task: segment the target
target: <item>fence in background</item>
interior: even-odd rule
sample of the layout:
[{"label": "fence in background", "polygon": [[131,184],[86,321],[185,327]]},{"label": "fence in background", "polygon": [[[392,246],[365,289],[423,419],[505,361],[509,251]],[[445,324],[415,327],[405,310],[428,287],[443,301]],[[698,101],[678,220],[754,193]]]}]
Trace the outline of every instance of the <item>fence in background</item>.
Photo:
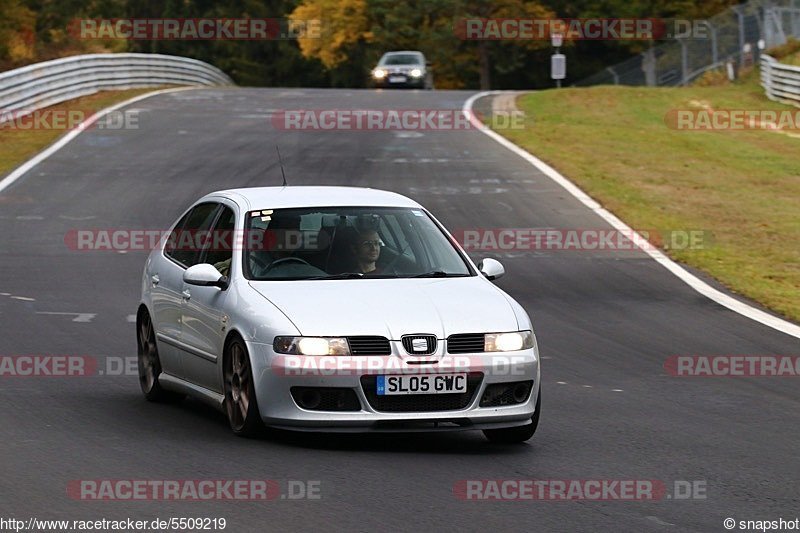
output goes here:
[{"label": "fence in background", "polygon": [[761,58],[761,84],[764,88],[769,99],[798,106],[800,107],[800,67],[783,64],[765,54]]},{"label": "fence in background", "polygon": [[170,85],[224,86],[233,85],[232,80],[219,69],[201,61],[182,57],[154,54],[121,53],[117,54],[96,54],[75,56],[35,64],[6,72],[0,73],[0,123],[12,115],[17,116],[68,100],[95,93],[102,90],[125,89]]},{"label": "fence in background", "polygon": [[769,48],[783,44],[791,37],[800,37],[800,0],[752,0],[748,3],[735,6],[720,14],[710,18],[704,23],[707,38],[681,38],[651,48],[637,56],[608,68],[577,83],[580,86],[607,84],[661,86],[672,86],[685,85],[710,70],[721,68],[740,68],[758,64],[762,48]]}]

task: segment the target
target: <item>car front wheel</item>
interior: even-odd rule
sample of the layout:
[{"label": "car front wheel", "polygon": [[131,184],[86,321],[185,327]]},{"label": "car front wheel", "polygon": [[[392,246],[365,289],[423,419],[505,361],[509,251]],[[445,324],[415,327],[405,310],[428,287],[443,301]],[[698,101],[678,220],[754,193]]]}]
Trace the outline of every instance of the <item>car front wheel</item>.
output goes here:
[{"label": "car front wheel", "polygon": [[225,410],[232,431],[237,435],[247,437],[256,435],[263,427],[255,395],[251,365],[246,347],[240,338],[233,338],[227,345],[224,358],[224,398]]}]

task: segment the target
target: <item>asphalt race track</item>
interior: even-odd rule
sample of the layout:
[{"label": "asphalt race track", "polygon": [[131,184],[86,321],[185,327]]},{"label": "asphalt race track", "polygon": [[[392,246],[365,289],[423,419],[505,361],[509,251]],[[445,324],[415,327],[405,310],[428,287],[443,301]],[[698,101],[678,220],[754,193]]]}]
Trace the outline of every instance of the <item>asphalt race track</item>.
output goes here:
[{"label": "asphalt race track", "polygon": [[[668,375],[663,364],[671,355],[800,355],[799,340],[740,316],[703,297],[641,253],[519,252],[474,254],[500,258],[508,274],[497,283],[519,301],[532,315],[543,357],[543,414],[538,433],[528,444],[507,447],[489,444],[479,432],[389,436],[279,434],[254,441],[233,437],[222,415],[193,400],[174,405],[154,405],[143,400],[135,375],[79,377],[0,377],[0,517],[57,519],[226,517],[229,531],[261,531],[323,528],[336,530],[591,531],[723,531],[723,520],[795,519],[800,495],[800,403],[796,378],[681,378]],[[270,116],[283,109],[459,109],[471,93],[253,89],[205,89],[160,95],[132,105],[139,110],[139,129],[86,132],[0,193],[0,355],[53,354],[122,358],[135,356],[135,329],[128,317],[136,311],[145,252],[78,252],[65,245],[65,235],[73,229],[166,228],[188,204],[207,192],[233,187],[281,184],[274,146],[279,143],[290,184],[366,186],[397,191],[421,202],[452,230],[471,228],[606,228],[604,221],[527,163],[478,131],[368,132],[276,131]],[[86,479],[276,479],[284,492],[292,480],[319,481],[321,498],[262,502],[80,501],[66,495],[69,481]],[[662,480],[672,497],[674,481],[705,481],[706,498],[647,501],[462,501],[452,491],[460,479]]]}]

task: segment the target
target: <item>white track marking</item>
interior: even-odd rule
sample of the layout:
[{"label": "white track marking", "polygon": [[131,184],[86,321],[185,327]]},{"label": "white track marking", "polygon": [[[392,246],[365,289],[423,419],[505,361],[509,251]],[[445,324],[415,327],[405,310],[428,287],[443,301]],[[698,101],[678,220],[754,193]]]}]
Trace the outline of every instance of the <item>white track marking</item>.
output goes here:
[{"label": "white track marking", "polygon": [[11,299],[14,299],[22,301],[37,301],[33,298],[32,298],[21,296],[10,296]]},{"label": "white track marking", "polygon": [[[634,240],[642,251],[696,291],[717,303],[741,315],[794,337],[800,338],[800,326],[777,317],[738,300],[712,287],[673,261],[659,250],[652,247],[644,247],[640,244],[647,241],[637,234],[638,239]],[[482,124],[472,113],[473,104],[477,99],[488,96],[503,95],[504,91],[478,92],[463,103],[463,112],[475,128],[524,159],[529,163],[561,186],[574,197],[616,229],[627,234],[634,231],[618,218],[603,207],[568,179],[547,164]]]},{"label": "white track marking", "polygon": [[59,218],[72,221],[84,221],[94,219],[97,217],[93,215],[87,216],[75,216],[63,215],[59,215]]},{"label": "white track marking", "polygon": [[62,312],[36,312],[36,314],[49,315],[61,315],[72,316],[76,317],[71,320],[74,322],[87,323],[91,322],[93,318],[97,316],[96,314],[92,313],[84,313]]},{"label": "white track marking", "polygon": [[0,192],[7,188],[25,174],[65,146],[73,140],[92,124],[104,116],[121,108],[131,104],[157,95],[195,89],[195,87],[181,87],[150,92],[130,99],[100,111],[86,120],[80,125],[62,137],[52,145],[15,169],[10,174],[0,181]]}]

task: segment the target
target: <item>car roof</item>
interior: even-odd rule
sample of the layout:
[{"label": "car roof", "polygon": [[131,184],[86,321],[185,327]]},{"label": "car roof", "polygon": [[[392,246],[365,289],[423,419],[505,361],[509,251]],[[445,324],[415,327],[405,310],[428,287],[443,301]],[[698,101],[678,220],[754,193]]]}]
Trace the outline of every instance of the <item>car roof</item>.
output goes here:
[{"label": "car roof", "polygon": [[357,187],[331,186],[286,186],[284,187],[264,187],[242,188],[219,191],[207,195],[204,199],[210,199],[214,197],[225,197],[235,201],[247,210],[302,207],[354,206],[375,207],[398,207],[421,208],[418,203],[397,193],[376,189]]},{"label": "car roof", "polygon": [[424,57],[424,55],[421,51],[417,51],[410,50],[406,51],[392,51],[384,53],[381,59],[394,55],[416,55]]}]

